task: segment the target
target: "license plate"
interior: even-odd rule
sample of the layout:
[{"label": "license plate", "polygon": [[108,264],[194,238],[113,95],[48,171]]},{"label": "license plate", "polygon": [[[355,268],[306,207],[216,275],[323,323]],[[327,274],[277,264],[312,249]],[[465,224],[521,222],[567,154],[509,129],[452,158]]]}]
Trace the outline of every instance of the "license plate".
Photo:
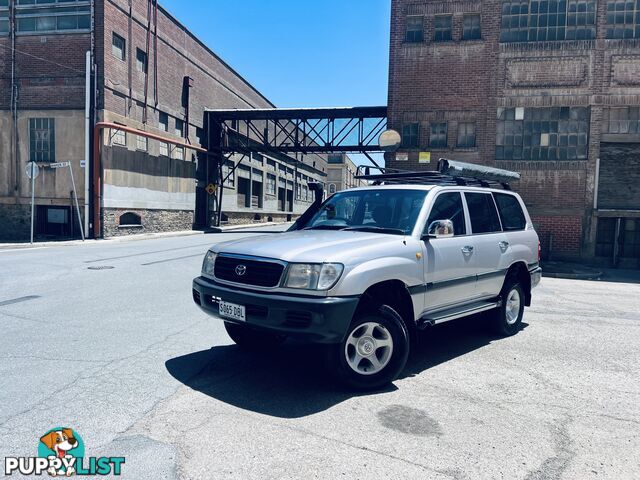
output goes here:
[{"label": "license plate", "polygon": [[219,303],[219,314],[223,317],[241,321],[246,321],[245,314],[245,306],[235,304],[221,301]]}]

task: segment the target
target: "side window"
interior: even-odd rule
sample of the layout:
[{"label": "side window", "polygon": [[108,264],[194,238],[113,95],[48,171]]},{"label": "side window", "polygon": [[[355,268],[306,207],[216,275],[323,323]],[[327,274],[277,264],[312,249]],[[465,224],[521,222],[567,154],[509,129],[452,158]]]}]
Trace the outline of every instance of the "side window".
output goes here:
[{"label": "side window", "polygon": [[493,193],[498,209],[503,228],[504,231],[524,230],[526,226],[526,218],[519,202],[517,198],[513,195],[501,193]]},{"label": "side window", "polygon": [[471,193],[465,192],[465,196],[470,216],[472,231],[474,234],[500,232],[501,230],[499,219],[491,193]]},{"label": "side window", "polygon": [[466,235],[465,217],[461,194],[457,192],[441,193],[436,199],[432,208],[425,226],[425,234],[431,223],[437,220],[451,220],[454,225],[454,235]]}]

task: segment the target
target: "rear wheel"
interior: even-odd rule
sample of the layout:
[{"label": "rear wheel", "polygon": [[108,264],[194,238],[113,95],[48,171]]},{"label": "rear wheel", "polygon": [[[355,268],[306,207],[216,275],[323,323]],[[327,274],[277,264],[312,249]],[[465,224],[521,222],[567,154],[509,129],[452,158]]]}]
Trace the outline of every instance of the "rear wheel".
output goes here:
[{"label": "rear wheel", "polygon": [[523,316],[525,304],[525,300],[524,289],[516,277],[508,277],[502,290],[501,295],[501,306],[495,311],[493,320],[494,328],[500,335],[507,336],[513,335],[519,331]]},{"label": "rear wheel", "polygon": [[255,350],[264,350],[274,348],[284,342],[287,336],[271,332],[251,328],[250,326],[228,322],[224,322],[225,328],[229,336],[236,344],[244,348]]},{"label": "rear wheel", "polygon": [[395,380],[405,366],[409,352],[409,335],[403,320],[394,310],[387,306],[382,306],[376,312],[363,314],[356,316],[349,327],[345,340],[338,344],[329,346],[329,363],[336,373],[341,382],[353,388],[365,390],[378,388]]}]

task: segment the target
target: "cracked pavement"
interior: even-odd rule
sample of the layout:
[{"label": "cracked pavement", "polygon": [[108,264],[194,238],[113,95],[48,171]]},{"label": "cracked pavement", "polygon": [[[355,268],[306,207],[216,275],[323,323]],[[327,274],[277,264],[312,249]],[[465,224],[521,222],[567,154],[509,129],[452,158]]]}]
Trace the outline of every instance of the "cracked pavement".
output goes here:
[{"label": "cracked pavement", "polygon": [[[546,279],[534,294],[534,305],[525,312],[525,327],[514,337],[500,340],[488,334],[481,316],[450,323],[423,332],[402,377],[386,390],[372,394],[354,394],[334,386],[326,372],[318,348],[289,342],[274,354],[247,353],[232,345],[221,323],[198,310],[191,300],[191,279],[198,274],[202,257],[210,244],[251,234],[238,231],[219,235],[198,235],[119,242],[88,242],[83,245],[0,251],[0,433],[12,440],[0,446],[0,456],[36,455],[39,436],[54,426],[68,426],[80,432],[89,456],[126,456],[122,478],[141,479],[399,478],[460,479],[631,479],[640,478],[640,284]],[[113,266],[108,270],[89,270],[88,266]]]}]

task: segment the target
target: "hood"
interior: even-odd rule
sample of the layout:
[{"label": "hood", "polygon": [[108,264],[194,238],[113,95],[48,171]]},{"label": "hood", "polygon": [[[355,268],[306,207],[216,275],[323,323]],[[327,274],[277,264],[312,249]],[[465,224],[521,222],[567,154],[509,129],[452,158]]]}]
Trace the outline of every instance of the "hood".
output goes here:
[{"label": "hood", "polygon": [[311,263],[332,262],[347,264],[359,263],[384,252],[388,256],[390,249],[403,247],[406,236],[366,232],[348,231],[310,230],[300,230],[278,234],[262,235],[254,237],[220,243],[214,246],[211,250],[221,253],[230,253],[278,259],[290,262],[307,262]]}]

